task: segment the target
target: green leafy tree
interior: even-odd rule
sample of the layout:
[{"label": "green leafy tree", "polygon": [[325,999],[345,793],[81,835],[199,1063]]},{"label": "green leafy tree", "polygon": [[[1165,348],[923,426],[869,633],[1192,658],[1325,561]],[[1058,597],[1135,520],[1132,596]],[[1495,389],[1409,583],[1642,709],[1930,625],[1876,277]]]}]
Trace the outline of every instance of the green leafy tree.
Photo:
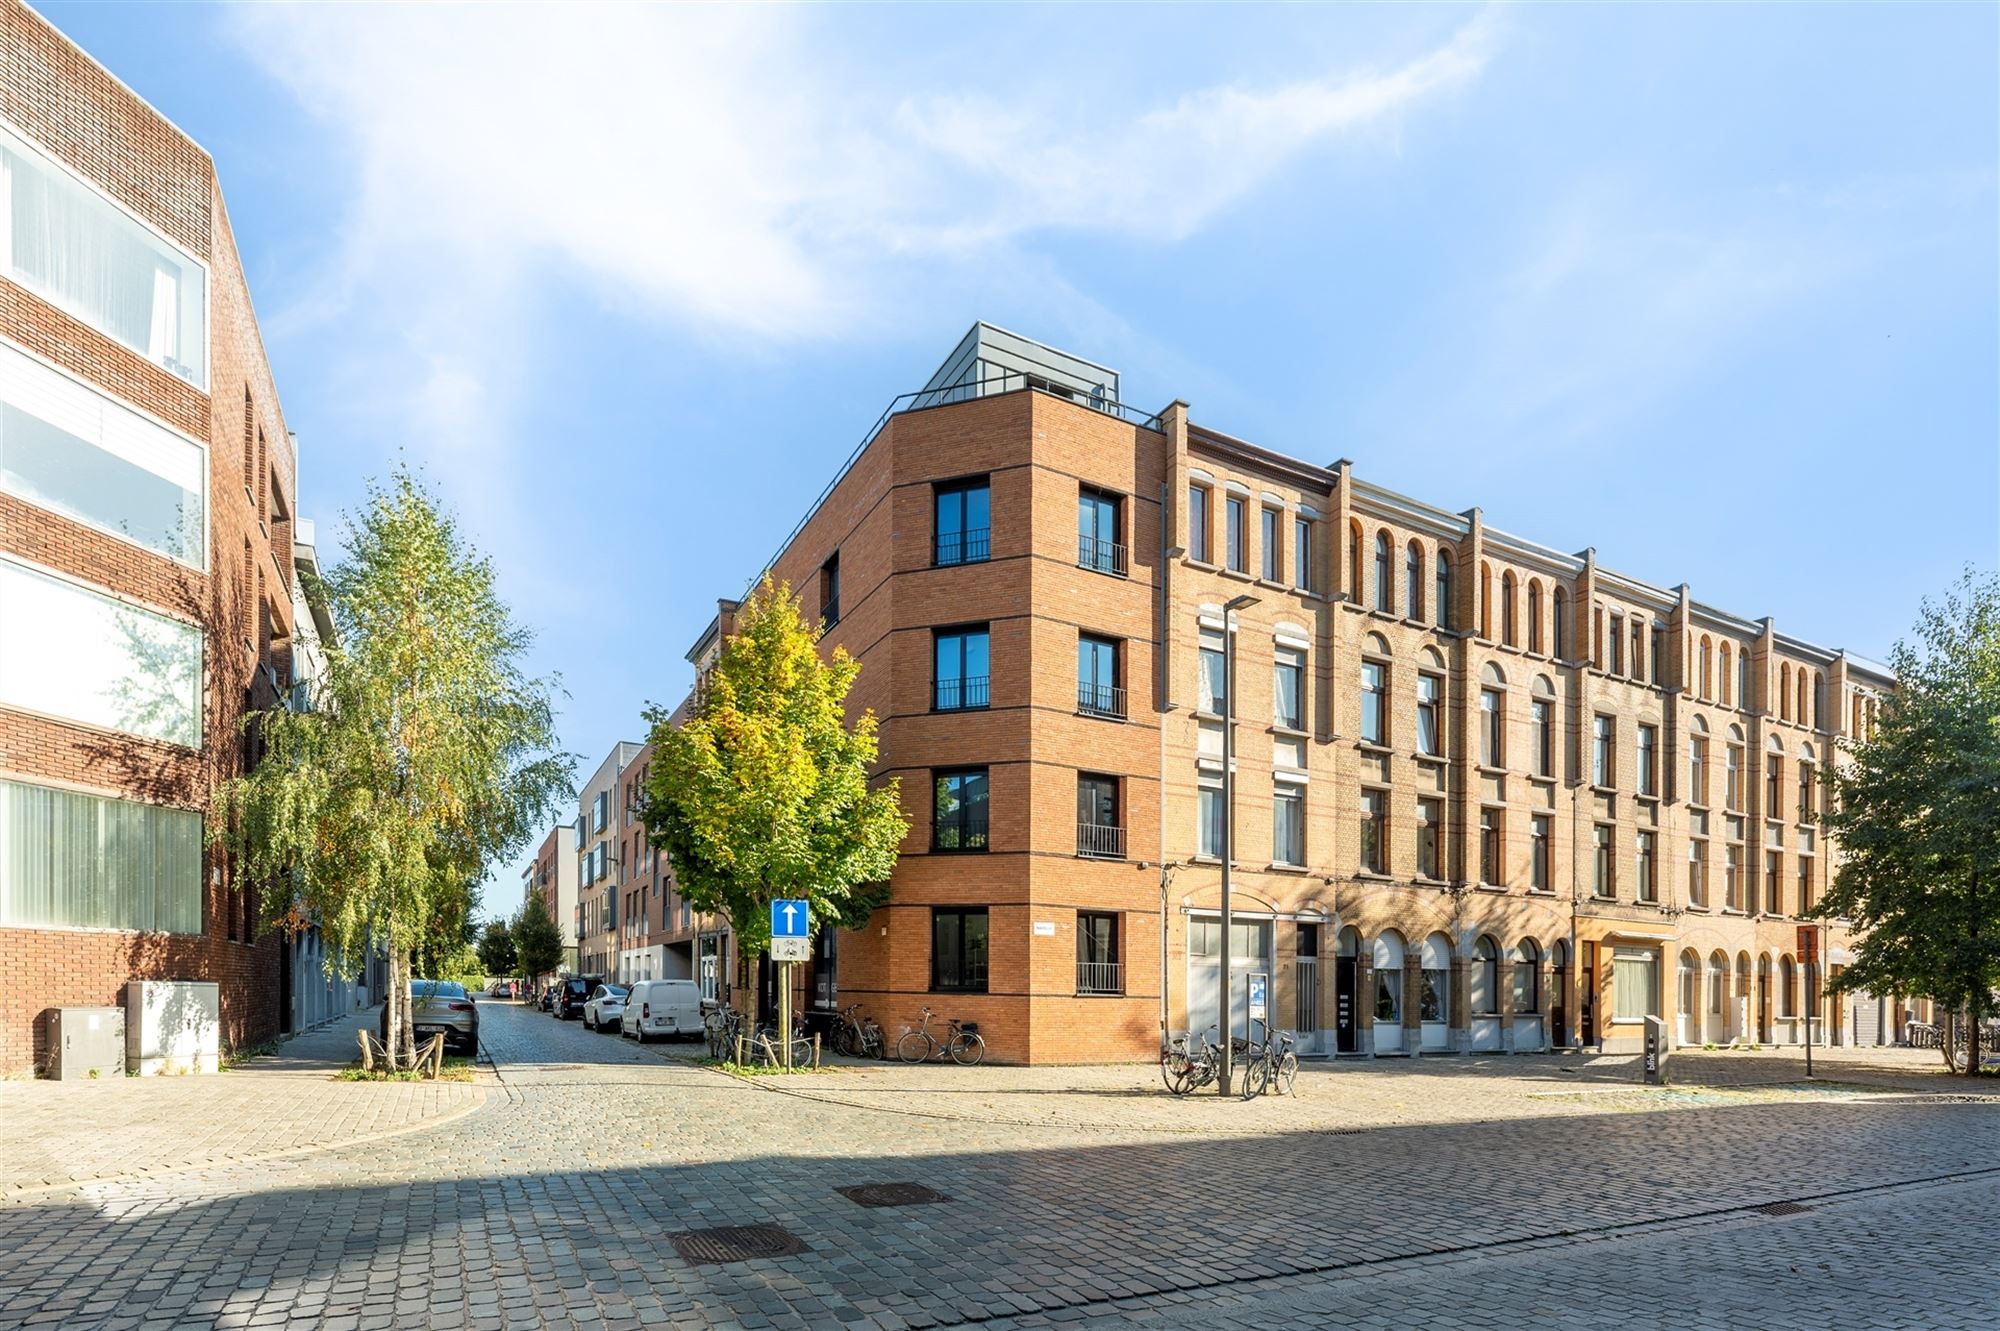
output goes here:
[{"label": "green leafy tree", "polygon": [[530,892],[512,927],[512,935],[518,954],[520,969],[525,976],[535,978],[554,973],[561,964],[564,949],[561,931],[538,892]]},{"label": "green leafy tree", "polygon": [[373,486],[352,522],[348,557],[330,571],[326,590],[336,628],[310,710],[269,712],[245,723],[259,727],[266,756],[250,773],[223,786],[219,838],[229,841],[244,875],[276,885],[266,896],[270,916],[314,920],[329,943],[329,966],[352,970],[372,941],[389,957],[390,1065],[408,1065],[415,1057],[408,999],[413,955],[422,955],[433,974],[466,963],[468,913],[479,882],[544,823],[574,790],[575,758],[555,748],[550,696],[555,681],[529,677],[520,663],[532,640],[496,594],[491,563],[465,545],[451,517],[413,476],[400,468],[385,485]]},{"label": "green leafy tree", "polygon": [[[1890,658],[1897,686],[1879,705],[1874,730],[1846,746],[1846,762],[1829,765],[1826,823],[1843,856],[1829,892],[1812,913],[1849,920],[1862,931],[1837,987],[1932,998],[1948,1027],[1957,1012],[1971,1017],[1970,1073],[1979,1068],[1981,1020],[1996,1010],[1993,993],[2000,984],[2000,578],[1968,572],[1945,597],[1923,603],[1913,642],[1899,642]],[[1946,1058],[1956,1059],[1947,1035]]]},{"label": "green leafy tree", "polygon": [[487,923],[476,946],[477,954],[487,977],[505,977],[514,975],[518,960],[518,952],[507,921],[497,919]]},{"label": "green leafy tree", "polygon": [[906,830],[896,779],[870,786],[870,770],[878,754],[876,719],[866,710],[850,727],[844,703],[861,667],[841,647],[824,657],[789,588],[767,578],[739,611],[735,627],[683,724],[674,726],[666,709],[647,710],[655,751],[641,814],[653,844],[669,854],[681,896],[697,911],[722,913],[745,949],[759,952],[769,943],[768,903],[776,899],[806,899],[816,922],[858,928],[887,897],[887,881]]}]

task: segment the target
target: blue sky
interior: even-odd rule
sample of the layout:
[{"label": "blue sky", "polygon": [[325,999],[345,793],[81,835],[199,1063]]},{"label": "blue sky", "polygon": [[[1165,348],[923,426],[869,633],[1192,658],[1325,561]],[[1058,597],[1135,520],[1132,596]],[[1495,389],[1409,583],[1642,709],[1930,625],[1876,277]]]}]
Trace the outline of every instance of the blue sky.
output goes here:
[{"label": "blue sky", "polygon": [[685,652],[722,596],[739,592],[891,397],[918,386],[972,320],[983,317],[1116,366],[1135,405],[1187,398],[1197,421],[1316,462],[1350,456],[1363,476],[1564,550],[1596,545],[1602,563],[1820,642],[1878,657],[1961,566],[2000,564],[2000,34],[1994,5],[1192,8],[534,8],[46,4],[51,19],[214,153],[301,460],[300,506],[335,555],[341,514],[400,454],[422,465],[500,568],[504,594],[541,635],[535,666],[564,677],[563,738],[591,770],[613,739],[640,736],[639,707],[686,692]]}]

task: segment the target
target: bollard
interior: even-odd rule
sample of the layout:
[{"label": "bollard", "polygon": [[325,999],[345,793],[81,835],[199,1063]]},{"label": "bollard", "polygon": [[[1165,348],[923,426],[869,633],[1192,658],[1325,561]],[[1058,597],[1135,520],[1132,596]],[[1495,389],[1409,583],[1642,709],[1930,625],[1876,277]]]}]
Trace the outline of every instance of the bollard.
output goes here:
[{"label": "bollard", "polygon": [[816,1071],[820,1069],[821,1049],[821,1033],[815,1032],[813,1039],[812,1067]]},{"label": "bollard", "polygon": [[735,1057],[735,1064],[739,1067],[743,1066],[744,1060],[744,1037],[740,1032],[736,1038]]},{"label": "bollard", "polygon": [[1666,1081],[1666,1063],[1668,1047],[1666,1033],[1666,1023],[1661,1017],[1648,1015],[1645,1019],[1645,1025],[1642,1061],[1642,1081],[1649,1085],[1664,1085]]}]

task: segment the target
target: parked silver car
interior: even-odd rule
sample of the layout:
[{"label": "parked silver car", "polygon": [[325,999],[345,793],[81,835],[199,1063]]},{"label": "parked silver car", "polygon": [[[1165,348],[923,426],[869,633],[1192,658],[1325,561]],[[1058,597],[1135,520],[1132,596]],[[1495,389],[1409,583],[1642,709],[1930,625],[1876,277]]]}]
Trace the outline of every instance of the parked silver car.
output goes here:
[{"label": "parked silver car", "polygon": [[599,984],[583,1007],[583,1020],[588,1027],[597,1032],[617,1031],[620,1027],[629,990],[623,986],[608,984]]},{"label": "parked silver car", "polygon": [[[438,1032],[445,1035],[447,1048],[476,1056],[478,1048],[478,1012],[474,1002],[461,983],[413,978],[411,985],[412,1019],[417,1039],[421,1041]],[[386,1044],[388,1037],[388,1006],[385,1002],[379,1026],[381,1037]]]}]

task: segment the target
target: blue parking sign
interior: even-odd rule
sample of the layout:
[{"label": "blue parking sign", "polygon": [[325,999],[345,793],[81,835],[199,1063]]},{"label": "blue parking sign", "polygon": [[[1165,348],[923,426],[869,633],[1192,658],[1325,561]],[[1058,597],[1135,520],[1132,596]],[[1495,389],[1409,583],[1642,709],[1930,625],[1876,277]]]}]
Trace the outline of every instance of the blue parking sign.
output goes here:
[{"label": "blue parking sign", "polygon": [[770,902],[771,937],[776,938],[806,938],[810,936],[808,905],[806,901],[781,899]]}]

